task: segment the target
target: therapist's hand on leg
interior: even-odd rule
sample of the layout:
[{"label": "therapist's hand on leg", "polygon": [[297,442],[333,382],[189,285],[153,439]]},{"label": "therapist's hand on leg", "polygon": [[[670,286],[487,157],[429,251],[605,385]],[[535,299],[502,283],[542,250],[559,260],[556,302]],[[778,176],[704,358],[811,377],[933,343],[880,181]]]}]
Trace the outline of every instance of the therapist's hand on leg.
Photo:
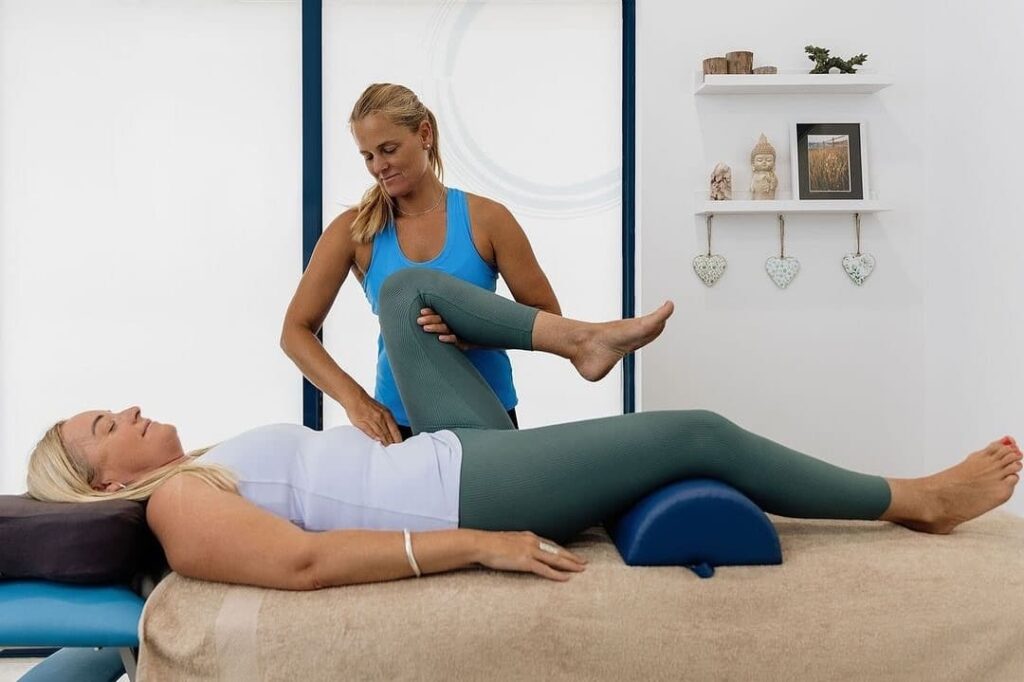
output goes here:
[{"label": "therapist's hand on leg", "polygon": [[390,410],[370,396],[364,391],[360,391],[357,395],[346,402],[343,406],[352,425],[358,428],[372,438],[385,445],[399,443],[403,440],[397,424]]},{"label": "therapist's hand on leg", "polygon": [[439,341],[446,343],[453,344],[463,351],[481,347],[464,341],[458,338],[450,329],[439,314],[431,308],[423,308],[420,312],[420,317],[417,318],[417,322],[425,332],[436,334]]}]

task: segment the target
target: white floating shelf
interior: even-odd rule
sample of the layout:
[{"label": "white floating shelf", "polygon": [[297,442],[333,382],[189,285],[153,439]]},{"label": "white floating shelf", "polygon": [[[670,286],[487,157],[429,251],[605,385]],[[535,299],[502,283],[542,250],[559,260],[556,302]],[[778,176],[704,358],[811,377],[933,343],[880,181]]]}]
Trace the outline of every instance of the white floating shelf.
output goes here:
[{"label": "white floating shelf", "polygon": [[819,214],[838,213],[851,214],[858,213],[865,214],[891,210],[889,206],[877,200],[728,200],[717,201],[705,200],[697,205],[700,206],[695,215],[766,214],[770,215],[803,213],[810,214]]},{"label": "white floating shelf", "polygon": [[790,73],[752,75],[728,74],[712,74],[706,75],[697,71],[695,81],[695,94],[701,95],[794,94],[866,94],[876,92],[892,84],[892,80],[884,75],[869,73],[843,74],[824,74]]}]

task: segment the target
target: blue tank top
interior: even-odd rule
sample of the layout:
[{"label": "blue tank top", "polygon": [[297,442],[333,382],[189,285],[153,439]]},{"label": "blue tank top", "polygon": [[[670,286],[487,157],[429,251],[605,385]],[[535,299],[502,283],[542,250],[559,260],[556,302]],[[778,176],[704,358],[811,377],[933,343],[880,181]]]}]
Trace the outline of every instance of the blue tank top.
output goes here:
[{"label": "blue tank top", "polygon": [[[411,267],[439,270],[492,292],[496,290],[497,270],[480,256],[472,240],[468,208],[464,191],[448,187],[446,202],[447,209],[445,243],[440,253],[432,260],[421,262],[408,259],[401,250],[393,221],[389,220],[385,228],[374,237],[370,264],[363,281],[363,287],[374,314],[379,314],[379,296],[381,285],[388,276],[398,270]],[[506,410],[510,410],[518,404],[509,359],[504,350],[484,349],[473,349],[465,352],[467,357],[491,387]],[[389,409],[399,424],[409,426],[409,420],[401,401],[381,336],[379,336],[374,398]]]}]

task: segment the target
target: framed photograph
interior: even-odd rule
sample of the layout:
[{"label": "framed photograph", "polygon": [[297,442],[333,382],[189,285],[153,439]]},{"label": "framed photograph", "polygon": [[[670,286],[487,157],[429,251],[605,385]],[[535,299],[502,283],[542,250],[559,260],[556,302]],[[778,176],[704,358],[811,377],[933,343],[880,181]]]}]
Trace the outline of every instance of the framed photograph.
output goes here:
[{"label": "framed photograph", "polygon": [[791,151],[794,198],[801,200],[860,200],[869,198],[865,127],[863,122],[845,123],[794,123],[791,132]]}]

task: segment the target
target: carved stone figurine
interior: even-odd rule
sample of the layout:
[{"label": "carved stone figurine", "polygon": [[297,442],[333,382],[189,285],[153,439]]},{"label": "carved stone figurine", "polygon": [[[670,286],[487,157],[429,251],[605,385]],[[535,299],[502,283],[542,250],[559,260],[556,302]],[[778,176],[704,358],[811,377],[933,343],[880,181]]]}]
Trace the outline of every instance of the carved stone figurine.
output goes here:
[{"label": "carved stone figurine", "polygon": [[731,177],[731,168],[724,163],[719,162],[714,168],[710,180],[710,200],[728,200],[732,198]]},{"label": "carved stone figurine", "polygon": [[754,200],[770,200],[775,198],[778,181],[774,171],[776,156],[775,148],[768,141],[766,136],[762,133],[757,144],[752,150],[750,159],[753,170],[751,185],[751,195]]}]

